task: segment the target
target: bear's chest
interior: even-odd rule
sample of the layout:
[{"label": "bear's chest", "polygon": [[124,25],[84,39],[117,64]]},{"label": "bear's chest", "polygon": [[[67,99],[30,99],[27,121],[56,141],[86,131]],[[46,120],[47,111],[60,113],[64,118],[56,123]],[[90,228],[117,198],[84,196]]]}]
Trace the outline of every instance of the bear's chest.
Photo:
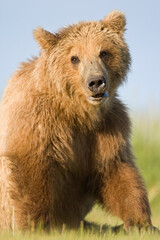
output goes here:
[{"label": "bear's chest", "polygon": [[86,175],[91,170],[93,163],[93,150],[95,147],[95,140],[92,134],[88,133],[81,133],[78,131],[69,131],[68,129],[64,129],[64,131],[60,133],[59,131],[54,137],[52,141],[52,155],[56,161],[57,162],[66,169],[67,169],[73,173],[79,174],[82,173]]}]

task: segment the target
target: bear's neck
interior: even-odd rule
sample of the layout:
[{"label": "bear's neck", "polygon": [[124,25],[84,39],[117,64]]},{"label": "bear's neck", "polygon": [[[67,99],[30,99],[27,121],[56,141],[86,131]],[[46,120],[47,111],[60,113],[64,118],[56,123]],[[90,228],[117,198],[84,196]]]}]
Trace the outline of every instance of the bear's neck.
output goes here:
[{"label": "bear's neck", "polygon": [[59,94],[58,94],[54,96],[52,100],[53,104],[53,108],[52,108],[54,112],[53,115],[57,114],[58,115],[54,117],[58,120],[56,121],[69,125],[73,127],[80,128],[83,126],[82,130],[83,129],[85,128],[89,130],[94,129],[98,126],[100,122],[102,122],[107,114],[109,113],[111,104],[109,101],[104,103],[100,105],[93,105],[86,100],[84,99],[72,99],[68,97],[65,97]]}]

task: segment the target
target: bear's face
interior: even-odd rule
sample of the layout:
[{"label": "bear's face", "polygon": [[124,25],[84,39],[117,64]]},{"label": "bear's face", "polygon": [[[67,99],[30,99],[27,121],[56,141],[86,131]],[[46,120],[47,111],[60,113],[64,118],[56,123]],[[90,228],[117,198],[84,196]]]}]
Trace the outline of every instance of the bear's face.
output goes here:
[{"label": "bear's face", "polygon": [[123,35],[125,24],[125,16],[120,12],[114,11],[101,21],[93,22],[83,22],[61,30],[60,32],[54,35],[42,29],[35,30],[35,37],[44,51],[47,55],[50,79],[55,82],[58,89],[69,96],[75,98],[76,96],[85,98],[88,102],[94,105],[98,105],[107,101],[115,92],[117,88],[125,78],[128,68],[129,70],[130,58],[128,48],[124,40]]}]

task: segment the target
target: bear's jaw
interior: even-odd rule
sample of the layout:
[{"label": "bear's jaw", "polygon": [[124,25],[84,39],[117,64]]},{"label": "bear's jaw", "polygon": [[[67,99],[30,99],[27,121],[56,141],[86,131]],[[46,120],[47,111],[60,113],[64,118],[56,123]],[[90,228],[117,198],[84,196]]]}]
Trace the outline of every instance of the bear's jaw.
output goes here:
[{"label": "bear's jaw", "polygon": [[98,105],[96,104],[101,104],[108,100],[108,95],[109,97],[108,92],[103,92],[105,93],[99,93],[92,96],[89,96],[88,99],[90,103],[96,105],[94,104]]}]

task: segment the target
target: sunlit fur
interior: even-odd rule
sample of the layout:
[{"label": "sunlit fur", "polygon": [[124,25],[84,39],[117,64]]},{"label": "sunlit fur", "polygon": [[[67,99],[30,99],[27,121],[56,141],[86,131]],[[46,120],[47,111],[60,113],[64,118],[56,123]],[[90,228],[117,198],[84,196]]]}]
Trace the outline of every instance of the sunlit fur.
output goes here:
[{"label": "sunlit fur", "polygon": [[[130,63],[130,57],[127,45],[124,40],[125,20],[124,13],[113,11],[101,21],[83,22],[65,28],[54,34],[48,32],[43,29],[39,28],[34,31],[34,35],[41,48],[40,56],[28,62],[22,64],[19,70],[15,72],[8,84],[3,97],[0,108],[0,203],[1,207],[0,216],[0,226],[1,230],[10,229],[13,225],[13,209],[14,211],[14,228],[27,229],[32,221],[36,225],[40,222],[44,222],[44,227],[60,227],[64,224],[70,228],[77,227],[91,209],[95,202],[99,202],[108,211],[122,219],[126,229],[133,224],[147,225],[151,224],[149,207],[147,195],[143,182],[133,161],[133,156],[130,145],[130,122],[126,108],[115,95],[118,87],[125,79]],[[92,94],[86,84],[88,77],[94,75],[103,75],[107,80],[106,90],[109,95],[104,101],[96,102],[89,101],[88,97]],[[99,53],[104,50],[110,53],[102,62]],[[74,65],[71,61],[71,56],[78,56],[80,61]]]}]

